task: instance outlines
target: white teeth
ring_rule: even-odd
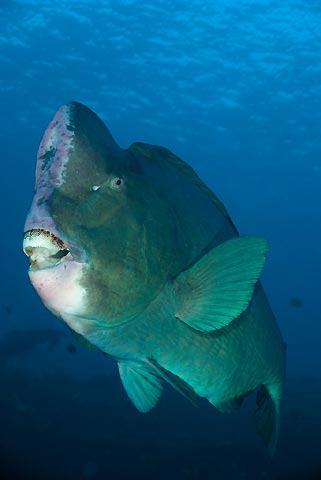
[[[23,244],[23,250],[30,260],[30,269],[35,270],[53,266],[64,260],[72,258],[68,248],[61,248],[57,245],[57,241],[56,237],[52,237],[49,232],[38,230],[32,230],[25,233]]]

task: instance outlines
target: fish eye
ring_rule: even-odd
[[[118,190],[122,188],[124,184],[124,179],[121,177],[117,176],[113,178],[112,177],[111,184],[111,188],[115,189],[113,190]]]
[[[94,185],[91,187],[91,191],[93,192],[98,191],[101,187],[101,185]]]

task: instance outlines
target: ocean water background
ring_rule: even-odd
[[[0,62],[1,147],[2,263],[0,346],[2,389],[0,394],[2,435],[0,446],[0,469],[7,478],[159,478],[164,479],[321,478],[321,225],[321,5],[319,1],[235,0],[190,0],[48,1],[0,0]],[[270,242],[270,253],[262,281],[288,346],[287,383],[279,448],[273,460],[267,459],[251,428],[251,400],[239,417],[222,416],[204,402],[197,411],[169,390],[154,411],[144,417],[134,410],[122,389],[111,359],[77,344],[63,325],[46,311],[30,285],[27,275],[28,262],[21,249],[24,220],[32,199],[36,153],[42,135],[58,106],[70,100],[80,101],[94,110],[105,122],[118,144],[125,148],[135,141],[164,145],[191,165],[224,203],[241,234],[264,235]]]

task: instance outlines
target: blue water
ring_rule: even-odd
[[[321,6],[320,1],[286,0],[192,0],[36,1],[0,1],[1,206],[1,248],[2,256],[0,350],[2,385],[0,396],[0,423],[3,427],[0,449],[1,467],[6,478],[81,478],[231,479],[321,478],[321,303],[320,298],[321,262]],[[111,359],[77,344],[62,324],[47,312],[32,289],[27,276],[28,262],[21,249],[24,220],[32,198],[37,147],[45,129],[59,105],[71,100],[81,101],[102,117],[119,145],[125,148],[135,140],[166,146],[191,165],[224,203],[240,233],[266,236],[271,250],[262,280],[288,346],[287,382],[279,446],[274,459],[267,459],[252,430],[251,407],[239,416],[221,416],[205,403],[196,411],[170,390],[154,411],[144,417],[133,409],[120,385]],[[17,335],[21,330],[35,333],[31,336]]]

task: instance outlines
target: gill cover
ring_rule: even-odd
[[[52,233],[67,245],[72,257],[86,264],[86,268],[82,269],[81,287],[86,291],[88,300],[84,316],[111,326],[119,325],[134,318],[145,309],[147,304],[156,297],[167,280],[172,263],[170,256],[176,245],[176,237],[173,233],[175,220],[165,198],[144,178],[144,169],[139,159],[130,152],[119,147],[104,124],[94,112],[79,103],[73,102],[61,107],[46,130],[39,149],[36,176],[36,193],[26,224],[26,230],[39,229]],[[42,261],[42,252],[38,248],[37,255],[43,265],[50,265],[51,258]]]

